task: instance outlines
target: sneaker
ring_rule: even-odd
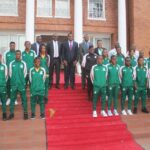
[[[0,105],[2,105],[1,99],[0,101]]]
[[[108,116],[113,116],[112,112],[110,111],[112,110],[108,110]]]
[[[41,119],[45,119],[45,114],[43,113],[40,115]]]
[[[127,112],[129,115],[133,115],[132,111],[131,110],[127,110]]]
[[[137,114],[137,108],[134,108],[133,111],[134,114]]]
[[[15,104],[16,105],[18,105],[18,101],[16,99]]]
[[[115,108],[114,110],[114,114],[115,116],[119,116],[119,114],[117,110]]]
[[[7,120],[7,116],[6,113],[3,113],[3,117],[2,115],[3,121],[5,121]]]
[[[8,98],[6,104],[7,106],[10,105],[10,98]]]
[[[96,118],[97,116],[97,112],[95,111],[93,111],[93,118]]]
[[[31,119],[35,119],[35,114],[33,112],[31,115]]]
[[[27,120],[28,118],[28,114],[26,113],[24,113],[24,120]]]
[[[145,108],[143,108],[142,111],[144,113],[149,113],[149,111]]]
[[[107,117],[108,116],[106,112],[103,110],[102,109],[101,114],[103,117]]]
[[[126,117],[127,114],[125,110],[122,110],[122,115],[125,115]]]
[[[12,113],[10,114],[8,119],[11,120],[14,118],[14,113]]]

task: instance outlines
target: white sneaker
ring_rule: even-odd
[[[108,116],[113,116],[112,112],[110,111],[112,110],[108,110]]]
[[[95,111],[93,111],[93,118],[96,118],[97,116],[97,112]]]
[[[8,98],[6,104],[7,106],[10,105],[10,98]]]
[[[122,115],[125,115],[126,117],[127,114],[125,110],[122,110]]]
[[[127,110],[127,112],[129,115],[133,115],[132,111],[131,110]]]
[[[114,114],[115,116],[119,116],[119,114],[117,110],[115,108],[114,110]]]
[[[102,109],[101,114],[103,117],[107,117],[108,116],[106,112],[103,110]]]
[[[16,105],[18,105],[18,101],[16,99],[15,104]]]

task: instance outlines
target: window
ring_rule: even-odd
[[[69,18],[70,16],[70,0],[56,0],[55,3],[55,17],[65,18]]]
[[[18,14],[18,0],[0,0],[0,16],[17,16]]]
[[[40,17],[51,17],[52,15],[52,0],[37,0],[37,16]]]
[[[105,19],[105,0],[88,0],[88,18],[91,19],[96,19],[101,20]]]

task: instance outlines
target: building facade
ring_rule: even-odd
[[[105,47],[109,50],[109,49],[113,48],[115,42],[120,42],[124,53],[132,44],[136,45],[139,50],[144,50],[147,56],[150,47],[148,41],[150,38],[150,15],[149,11],[150,5],[150,1],[146,0],[140,1],[142,0],[4,0],[6,1],[0,0],[0,51],[5,51],[8,47],[9,41],[15,41],[17,44],[17,48],[22,50],[24,47],[24,41],[29,39],[32,43],[37,35],[41,35],[43,38],[43,42],[47,42],[51,37],[52,34],[55,33],[60,36],[60,40],[64,40],[68,32],[72,32],[76,41],[81,42],[83,37],[83,34],[88,33],[90,37],[91,42],[93,42],[95,46],[98,39],[102,39]]]

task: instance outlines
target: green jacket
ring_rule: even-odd
[[[107,66],[108,72],[108,85],[119,85],[120,84],[120,80],[119,75],[120,66],[116,64],[117,65],[110,64]]]
[[[103,65],[108,65],[110,60],[108,59],[110,58],[104,58],[103,61]]]
[[[150,58],[148,58],[147,61],[147,66],[149,70],[150,68]]]
[[[22,60],[26,63],[27,67],[27,71],[29,74],[29,70],[34,66],[34,59],[36,56],[36,55],[35,51],[31,50],[30,50],[28,54],[26,51],[23,51],[22,54]]]
[[[0,92],[6,93],[6,84],[8,76],[7,77],[8,73],[7,66],[5,64],[1,63],[0,64]]]
[[[137,65],[137,61],[135,57],[130,57],[131,65],[133,67],[135,67]]]
[[[121,53],[120,55],[116,55],[117,60],[117,64],[121,67],[122,66],[124,66],[124,57]]]
[[[91,70],[90,77],[91,75],[91,79],[93,83],[93,86],[98,87],[106,87],[107,74],[107,70],[106,66],[98,64],[96,65],[94,65]]]
[[[31,84],[30,87],[31,96],[39,95],[44,96],[45,94],[45,86],[46,72],[44,68],[40,67],[38,71],[37,71],[34,67],[30,69],[29,77],[30,79]]]
[[[19,90],[24,90],[25,88],[26,83],[25,80],[27,74],[27,70],[26,63],[23,61],[21,60],[17,61],[19,60],[15,60],[11,62],[10,65],[9,70],[10,82],[11,88],[15,88]]]
[[[148,72],[147,68],[144,66],[140,67],[142,66],[136,66],[135,71],[134,75],[135,73],[135,82],[138,87],[146,87],[147,84]]]
[[[12,51],[10,50],[6,52],[4,58],[4,62],[7,66],[9,70],[9,66],[11,62],[15,60],[16,55],[15,50]]]
[[[123,87],[129,87],[130,85],[130,87],[134,86],[134,71],[133,67],[129,66],[131,67],[125,66],[123,66],[120,70],[121,81],[123,81],[121,83]]]

